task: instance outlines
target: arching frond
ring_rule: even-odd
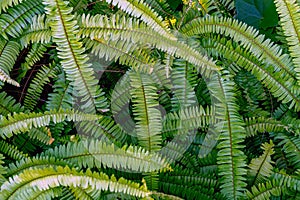
[[[17,42],[13,41],[9,41],[1,40],[1,38],[0,39],[1,41],[0,42],[3,43],[0,47],[2,47],[0,50],[0,69],[1,69],[5,72],[3,73],[9,74],[14,65],[20,50],[20,46]]]
[[[9,7],[17,5],[23,1],[24,0],[1,0],[0,3],[0,15],[2,11],[6,11]]]
[[[285,188],[280,185],[279,182],[280,181],[276,181],[272,180],[274,181],[269,181],[265,183],[261,183],[257,186],[253,186],[251,189],[251,191],[247,191],[246,194],[248,198],[248,199],[263,200],[268,199],[272,196],[280,196],[281,194]]]
[[[129,181],[121,177],[118,181],[114,176],[109,177],[109,176],[103,173],[94,173],[89,170],[85,172],[79,172],[75,169],[71,169],[68,167],[58,167],[54,168],[50,167],[43,168],[34,168],[22,171],[22,173],[12,177],[10,180],[2,184],[0,191],[0,197],[2,200],[11,198],[18,199],[28,199],[32,195],[28,192],[33,188],[42,191],[62,185],[68,187],[79,187],[85,189],[92,188],[98,190],[114,192],[121,192],[135,196],[140,197],[146,197],[152,193],[147,190],[146,186],[140,186],[140,184]]]
[[[141,0],[135,1],[137,0],[106,0],[106,2],[111,3],[112,3],[112,5],[116,6],[123,11],[137,18],[139,18],[143,21],[150,26],[158,33],[172,40],[176,40],[176,36],[175,38],[170,32],[167,27],[167,25],[163,20],[152,8],[148,6]]]
[[[81,98],[82,105],[81,108],[87,112],[91,113],[95,113],[95,109],[100,107],[105,108],[107,105],[99,86],[97,85],[97,81],[94,75],[94,72],[89,63],[88,65],[88,57],[84,53],[85,49],[76,37],[76,33],[78,33],[78,26],[75,24],[77,23],[72,14],[71,15],[72,8],[68,7],[66,3],[60,0],[56,1],[52,0],[45,0],[43,4],[47,5],[46,12],[49,18],[53,20],[50,24],[51,29],[53,34],[53,41],[57,43],[58,57],[62,59],[61,63],[64,70],[65,70],[67,79],[72,82],[73,86],[77,91],[76,95]]]
[[[26,0],[15,6],[8,9],[6,13],[0,15],[0,27],[2,28],[0,32],[7,40],[9,35],[15,38],[21,35],[23,31],[28,25],[32,23],[32,19],[34,15],[41,14],[43,11],[43,6],[40,0]]]
[[[66,120],[83,121],[87,120],[94,121],[103,117],[93,114],[88,114],[77,112],[73,110],[61,110],[55,111],[47,111],[43,113],[16,113],[12,115],[8,115],[7,117],[2,117],[0,120],[0,136],[4,138],[13,136],[13,134],[17,134],[21,132],[25,132],[29,130],[34,127],[35,128],[43,127],[44,126],[49,125],[50,121],[53,121],[54,123],[58,123]]]
[[[300,12],[299,14],[300,7],[296,0],[274,0],[275,4],[280,17],[280,24],[282,27],[284,35],[287,36],[286,39],[289,46],[290,55],[291,55],[293,62],[295,66],[295,71],[297,72],[297,76],[298,82],[299,84],[300,74],[300,21]]]
[[[285,153],[287,158],[290,163],[295,169],[299,169],[300,167],[300,138],[295,136],[293,136],[286,134],[282,133],[276,135],[276,139],[277,139],[281,140],[279,144],[279,145],[283,145],[282,149]]]

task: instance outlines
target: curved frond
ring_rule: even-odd
[[[15,6],[8,9],[6,13],[0,15],[0,27],[2,28],[0,32],[4,38],[8,39],[8,35],[13,37],[15,38],[21,35],[23,31],[28,25],[32,23],[32,19],[34,15],[41,14],[43,11],[43,6],[40,0],[27,0]]]
[[[23,1],[24,0],[1,0],[0,3],[0,13],[1,15],[1,11],[5,11],[10,7],[17,5]]]
[[[110,3],[114,6],[116,6],[123,11],[137,18],[139,18],[152,28],[158,33],[172,40],[177,40],[175,39],[177,38],[172,35],[167,27],[167,25],[159,15],[150,7],[141,0],[106,0],[106,2]]]
[[[74,169],[70,169],[69,167],[57,167],[55,168],[49,167],[35,169],[35,168],[22,171],[22,173],[12,177],[9,181],[7,181],[1,186],[0,193],[0,199],[4,199],[3,200],[11,198],[16,199],[27,199],[31,197],[29,191],[33,188],[42,191],[59,186],[72,187],[79,187],[83,189],[94,188],[92,189],[98,190],[114,192],[121,192],[135,196],[140,197],[144,197],[148,196],[152,193],[147,190],[146,186],[140,186],[140,184],[129,181],[121,177],[118,181],[114,176],[109,177],[109,176],[103,173],[94,173],[89,170],[85,172],[79,172]]]
[[[300,138],[295,136],[292,136],[287,134],[281,133],[282,134],[277,134],[275,138],[281,140],[279,144],[279,145],[283,145],[282,149],[285,153],[288,160],[293,167],[293,168],[298,169],[300,168]]]
[[[1,140],[0,143],[0,152],[5,155],[7,155],[5,156],[14,160],[20,160],[24,158],[28,157],[28,155],[23,153],[22,151],[18,150],[16,146],[10,144],[3,140]]]
[[[0,115],[1,115],[5,116],[14,112],[16,112],[16,113],[24,111],[24,109],[21,104],[16,102],[16,100],[12,97],[8,95],[4,92],[1,92],[0,95],[0,100],[1,98],[0,105]]]
[[[248,198],[248,199],[261,200],[269,199],[272,196],[280,196],[282,192],[285,188],[280,185],[279,182],[280,181],[273,181],[275,180],[264,183],[261,183],[257,186],[253,186],[251,189],[251,191],[247,191],[246,194]]]
[[[8,138],[16,134],[30,130],[32,128],[37,128],[49,125],[50,121],[57,123],[67,120],[79,121],[83,121],[87,120],[94,121],[99,119],[103,116],[82,113],[71,110],[61,110],[55,111],[47,111],[43,113],[16,113],[12,115],[8,115],[7,117],[2,117],[0,120],[0,136],[4,138]]]
[[[45,0],[44,3],[46,6],[46,12],[48,16],[52,21],[50,25],[53,35],[53,41],[57,43],[58,57],[62,59],[61,62],[63,69],[65,70],[67,79],[72,82],[73,85],[77,92],[76,95],[82,99],[80,99],[83,104],[80,108],[90,113],[95,113],[95,109],[101,107],[106,107],[106,101],[97,83],[93,70],[88,62],[88,57],[84,53],[85,49],[76,37],[76,33],[78,33],[78,26],[76,25],[76,21],[71,13],[73,9],[67,6],[66,2],[59,0]]]
[[[5,41],[3,46],[0,50],[0,69],[1,69],[5,72],[3,73],[9,74],[14,65],[18,55],[20,51],[20,46],[17,42],[13,41]],[[0,40],[1,43],[5,40],[1,41]],[[0,39],[1,40],[1,37]]]
[[[275,4],[277,8],[277,12],[279,13],[280,25],[282,26],[283,32],[286,37],[287,42],[292,60],[295,66],[295,70],[297,73],[298,84],[300,81],[300,48],[300,14],[299,12],[300,8],[299,4],[300,3],[295,0],[274,0]]]

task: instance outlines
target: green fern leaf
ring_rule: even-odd
[[[26,132],[32,128],[37,128],[49,125],[50,121],[57,123],[67,120],[82,121],[88,120],[93,121],[101,118],[101,116],[91,114],[87,114],[73,111],[73,110],[61,110],[57,111],[47,111],[43,113],[31,113],[27,114],[23,113],[16,113],[13,115],[9,115],[0,119],[0,136],[4,138],[8,137],[8,138],[13,136],[13,134],[17,134],[22,132]]]
[[[90,113],[95,113],[95,108],[106,108],[106,102],[101,92],[94,75],[94,72],[89,63],[88,65],[88,57],[84,53],[85,49],[75,36],[78,32],[78,26],[76,25],[76,21],[71,13],[73,8],[68,7],[66,3],[60,0],[56,1],[52,0],[45,0],[44,3],[47,7],[46,8],[46,12],[49,18],[53,20],[50,24],[51,29],[53,33],[53,41],[57,43],[58,47],[58,57],[62,59],[61,64],[66,73],[67,79],[72,82],[73,85],[77,92],[77,97],[82,97],[81,100],[83,104],[80,108]],[[99,96],[103,99],[98,100]]]
[[[273,181],[275,180],[259,184],[258,186],[254,186],[251,188],[251,192],[249,191],[246,192],[248,199],[259,200],[271,199],[269,198],[272,196],[280,196],[284,188],[278,183],[280,181]]]
[[[0,13],[1,15],[1,11],[5,11],[10,7],[15,6],[22,2],[24,0],[1,0],[0,3]]]
[[[290,54],[293,59],[292,60],[295,66],[295,70],[297,74],[298,83],[300,83],[300,53],[299,55],[300,49],[300,14],[299,12],[300,8],[299,4],[300,3],[295,0],[274,0],[275,4],[277,8],[277,12],[279,13],[280,25],[282,26],[283,32],[286,37],[287,43],[289,47]]]
[[[14,112],[16,112],[16,113],[24,111],[24,109],[21,105],[20,103],[16,103],[16,100],[12,97],[8,95],[4,92],[1,92],[0,95],[0,100],[1,98],[0,105],[0,115],[1,115],[5,116]]]
[[[9,75],[7,75],[1,68],[0,70],[0,81],[6,82],[15,86],[20,87],[19,83],[9,77]]]
[[[257,185],[257,184],[262,182],[269,178],[272,173],[273,166],[271,165],[275,163],[271,160],[271,155],[273,155],[275,153],[273,148],[274,146],[273,142],[271,140],[270,143],[266,143],[262,144],[262,149],[264,150],[263,155],[262,155],[258,158],[256,158],[252,159],[249,165],[250,170],[249,171],[249,175],[252,177],[254,177],[253,181],[253,185]]]
[[[9,73],[12,69],[14,65],[20,50],[20,46],[17,42],[13,41],[9,41],[1,40],[2,39],[0,36],[0,43],[2,43],[0,46],[1,47],[3,47],[0,50],[0,69],[2,69],[4,73],[9,74]]]
[[[144,197],[148,196],[152,193],[148,191],[145,186],[141,186],[137,183],[132,182],[127,180],[123,178],[117,179],[113,176],[109,177],[103,173],[94,173],[89,170],[85,172],[79,172],[74,169],[70,169],[69,167],[58,167],[54,168],[50,167],[46,167],[44,168],[39,168],[37,169],[33,168],[23,171],[22,173],[12,177],[10,180],[2,184],[0,191],[0,199],[28,199],[32,195],[27,191],[32,191],[33,187],[40,191],[43,191],[60,186],[71,187],[79,187],[83,189],[90,189],[114,192],[121,192],[135,196],[140,197]]]
[[[24,158],[28,157],[28,155],[23,153],[22,151],[18,150],[16,146],[10,144],[3,140],[1,140],[0,143],[0,152],[5,155],[7,155],[5,156],[14,160],[20,160]]]
[[[13,7],[9,8],[5,14],[1,14],[0,19],[0,26],[2,29],[0,32],[4,38],[8,39],[8,35],[13,37],[16,38],[20,36],[25,28],[30,24],[32,23],[32,19],[34,15],[40,14],[44,11],[43,6],[40,0],[27,0]]]

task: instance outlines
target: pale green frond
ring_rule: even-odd
[[[297,72],[297,76],[298,82],[299,84],[300,74],[300,12],[299,14],[300,7],[296,0],[274,0],[275,4],[277,8],[277,12],[279,13],[280,25],[282,26],[283,32],[286,37],[285,38],[289,47],[289,51],[292,58],[292,60],[295,66],[295,71]]]
[[[184,35],[190,36],[209,33],[222,34],[225,36],[230,36],[235,42],[239,43],[248,50],[259,59],[263,61],[266,65],[270,64],[274,66],[276,71],[280,70],[285,71],[290,79],[296,79],[294,68],[290,58],[288,54],[284,54],[280,46],[268,39],[263,35],[259,34],[258,30],[254,29],[253,27],[249,26],[244,23],[234,19],[230,18],[226,18],[214,16],[212,17],[199,18],[192,21],[184,26],[181,31]]]
[[[7,94],[8,93],[2,92],[0,94],[0,100],[1,98],[0,105],[0,115],[1,115],[5,116],[14,112],[20,112],[24,111],[24,107],[19,103],[17,103],[15,99]]]
[[[123,178],[118,179],[114,176],[109,177],[107,174],[101,173],[91,172],[90,170],[78,172],[77,170],[66,167],[46,167],[44,168],[32,168],[24,171],[20,174],[13,176],[10,180],[5,182],[1,187],[0,192],[0,199],[21,199],[26,199],[30,198],[30,193],[26,192],[29,190],[30,191],[33,187],[41,191],[47,190],[53,188],[60,186],[71,187],[79,187],[83,189],[90,188],[97,190],[115,192],[121,192],[135,196],[140,197],[144,197],[148,196],[152,193],[148,191],[146,187],[137,183],[129,181]]]
[[[36,106],[43,91],[45,85],[51,81],[49,80],[53,78],[56,76],[57,68],[54,64],[51,64],[48,66],[45,65],[41,67],[41,68],[37,73],[35,77],[33,78],[31,83],[30,83],[29,87],[25,96],[24,103],[24,107],[28,110],[33,110]]]
[[[34,43],[28,53],[25,58],[25,63],[24,61],[21,65],[23,72],[24,70],[23,74],[24,74],[30,69],[31,69],[34,64],[41,60],[44,55],[44,54],[47,50],[47,45],[40,43]]]
[[[29,26],[28,25],[32,23],[32,19],[34,15],[40,14],[44,11],[42,3],[40,0],[27,0],[15,6],[8,9],[7,12],[0,15],[0,26],[2,29],[1,28],[0,32],[7,40],[9,36],[16,38],[20,36],[25,28]]]
[[[151,152],[159,150],[161,147],[162,138],[161,137],[160,132],[162,128],[161,117],[161,112],[158,108],[159,106],[157,90],[153,81],[149,75],[139,72],[132,71],[129,75],[131,88],[130,93],[132,97],[134,119],[136,120],[136,132],[140,145],[145,148]]]
[[[7,179],[3,176],[7,173],[7,167],[5,167],[2,165],[6,163],[3,161],[5,158],[0,152],[0,185],[2,185],[6,180]]]
[[[177,38],[171,34],[169,30],[165,21],[163,21],[162,17],[157,14],[153,9],[143,2],[143,0],[106,0],[106,2],[110,3],[114,6],[116,6],[121,10],[137,18],[139,18],[159,34],[172,40],[176,40]]]
[[[15,86],[20,87],[19,83],[14,80],[7,74],[1,69],[0,70],[0,81],[9,83],[10,84]]]
[[[47,16],[44,14],[40,15],[35,15],[32,19],[32,24],[27,28],[29,29],[24,30],[21,36],[20,37],[20,42],[21,46],[26,47],[31,43],[35,44],[36,43],[46,44],[50,43],[51,39],[51,30],[49,24],[49,19],[45,17]]]
[[[216,110],[215,112],[216,118],[220,120],[215,125],[215,129],[219,135],[219,142],[217,146],[218,152],[217,156],[218,174],[220,177],[220,181],[221,193],[229,199],[238,199],[243,196],[246,185],[246,168],[245,170],[246,162],[246,157],[242,151],[243,145],[241,144],[244,140],[245,136],[245,132],[243,120],[241,118],[238,114],[238,107],[235,101],[236,101],[233,82],[228,79],[228,77],[222,77],[214,76],[208,84],[209,90],[210,88]]]
[[[75,94],[79,97],[82,104],[81,108],[87,112],[91,113],[95,113],[95,109],[101,107],[107,107],[106,101],[102,99],[98,101],[98,97],[101,96],[104,98],[97,81],[93,70],[88,62],[88,58],[85,53],[84,55],[85,49],[79,41],[76,36],[78,29],[77,22],[72,14],[72,8],[67,6],[67,2],[60,0],[57,1],[53,0],[45,0],[44,3],[46,6],[46,11],[47,15],[51,21],[50,25],[53,37],[53,41],[57,44],[58,56],[61,60],[62,67],[66,73],[67,80],[71,81],[71,82],[76,90]]]
[[[0,118],[0,136],[3,138],[9,138],[16,134],[30,130],[32,128],[37,128],[49,125],[50,122],[58,123],[66,120],[71,121],[69,120],[78,121],[83,121],[87,120],[94,121],[99,119],[103,116],[92,114],[88,114],[82,113],[72,110],[60,110],[56,111],[54,110],[52,111],[47,111],[43,113],[14,113],[13,115],[9,115],[5,117]]]
[[[83,16],[81,20],[79,35],[83,37],[94,39],[94,38],[108,40],[106,39],[117,40],[125,40],[132,43],[136,44],[148,44],[161,50],[171,55],[180,57],[195,65],[200,72],[204,75],[208,77],[212,71],[219,71],[220,67],[216,66],[214,62],[210,59],[184,43],[179,41],[173,41],[167,37],[163,37],[144,24],[137,21],[138,20],[118,16],[112,17],[112,21],[106,16],[85,17]],[[114,20],[118,20],[118,23],[115,23]],[[89,19],[92,21],[89,23]]]
[[[104,142],[97,140],[92,140],[88,141],[84,141],[76,143],[68,143],[66,146],[62,145],[53,149],[48,150],[41,155],[50,156],[61,159],[81,168],[90,167],[90,168],[95,167],[99,168],[103,167],[107,168],[112,168],[120,170],[125,170],[131,172],[142,172],[163,171],[171,169],[169,165],[165,159],[158,154],[150,152],[140,147],[134,146],[125,147],[120,148],[113,144],[108,144]]]
[[[2,11],[6,11],[9,7],[15,6],[22,2],[24,0],[0,0],[0,15]]]
[[[249,174],[253,179],[253,184],[251,185],[256,185],[259,183],[261,183],[268,179],[272,173],[273,168],[272,164],[274,164],[275,163],[271,160],[271,156],[275,153],[273,147],[274,149],[274,145],[272,141],[269,142],[271,143],[266,143],[262,144],[261,148],[265,151],[263,153],[260,157],[252,159],[249,165],[250,171],[249,169]]]

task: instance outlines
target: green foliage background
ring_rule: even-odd
[[[248,0],[186,0],[182,1],[160,0],[108,0],[104,1],[82,0],[0,0],[0,199],[192,199],[299,199],[300,177],[299,173],[300,165],[299,111],[300,107],[300,6],[297,0],[252,1]]]

